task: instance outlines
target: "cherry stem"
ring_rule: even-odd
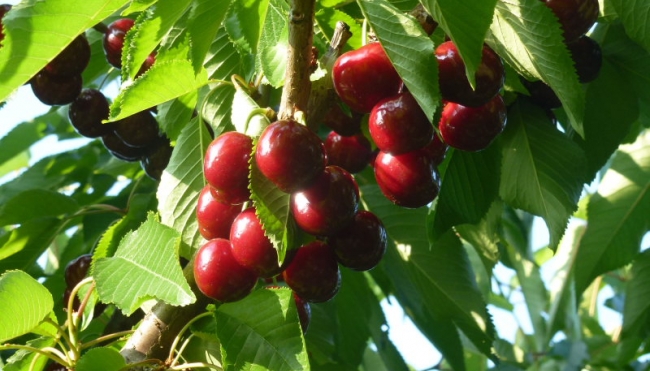
[[[78,283],[72,290],[69,297],[67,305],[67,314],[68,332],[71,345],[72,360],[77,360],[80,355],[79,346],[77,336],[77,323],[76,319],[80,316],[75,314],[74,307],[74,300],[76,297],[78,292],[82,286],[91,281],[92,281],[92,277],[87,277]],[[84,300],[87,302],[87,299]]]
[[[35,353],[45,356],[54,361],[66,367],[70,368],[70,364],[67,360],[67,357],[58,350],[50,347],[46,347],[41,349],[32,347],[27,345],[13,344],[5,344],[0,346],[0,350],[8,350],[12,349],[19,350],[24,350]]]
[[[168,360],[174,359],[174,352],[177,346],[184,334],[189,328],[192,324],[201,319],[205,317],[212,316],[212,312],[205,312],[196,316],[186,323],[181,329],[178,333],[173,342],[170,348],[169,357],[168,355]],[[180,350],[178,353],[180,354]]]
[[[181,355],[191,340],[195,335],[194,334],[190,334],[184,341],[183,343],[177,352],[177,354],[173,360],[170,364],[170,366],[173,366],[178,363],[179,358],[180,360]]]
[[[136,331],[134,330],[127,330],[119,332],[118,332],[102,336],[81,345],[80,349],[85,349],[96,345],[105,341],[106,341],[122,337],[128,335],[132,334]]]
[[[315,0],[292,0],[289,22],[289,46],[287,56],[287,66],[285,76],[285,84],[283,89],[279,112],[279,119],[291,119],[297,111],[307,111],[311,88],[310,73],[310,63],[312,59],[313,26],[314,18]]]
[[[167,370],[181,370],[197,368],[209,368],[217,370],[222,370],[222,366],[220,365],[215,365],[207,363],[201,362],[192,362],[194,363],[189,363],[173,366],[168,368]]]
[[[59,324],[54,321],[48,317],[49,318],[45,318],[44,322],[46,322],[52,325],[57,328],[57,332],[56,339],[55,339],[60,348],[66,353],[70,350],[68,348],[72,349],[73,345],[64,328],[64,327],[59,326]],[[62,342],[61,343],[60,338],[64,339],[67,346]]]

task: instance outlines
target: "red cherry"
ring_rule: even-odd
[[[368,163],[368,159],[371,152],[371,145],[369,140],[361,133],[351,136],[342,136],[333,130],[328,136],[324,144],[327,157],[327,161],[328,165],[335,165],[340,167],[351,173],[357,173],[364,169]]]
[[[324,146],[319,137],[305,126],[293,121],[287,120],[274,122],[263,131],[256,147],[255,157],[257,165],[262,174],[272,182],[281,190],[287,193],[295,192],[309,184],[322,173],[326,162]]]
[[[57,105],[64,105],[72,103],[81,92],[83,85],[82,77],[80,74],[67,77],[62,77],[51,75],[44,70],[40,70],[30,81],[33,93],[42,103],[52,106]]]
[[[214,198],[213,194],[210,190],[210,186],[206,185],[199,194],[197,205],[196,213],[199,231],[203,237],[207,240],[218,238],[229,238],[231,226],[233,222],[241,210],[241,206],[222,202]]]
[[[341,279],[339,268],[334,254],[331,248],[323,241],[314,241],[297,249],[295,257],[287,267],[283,273],[283,277],[288,286],[300,297],[304,300],[311,302],[325,302],[333,298],[339,290]]]
[[[492,142],[504,129],[506,122],[507,114],[506,107],[502,98],[498,95],[486,105],[479,107],[467,107],[454,103],[447,104],[443,110],[441,119],[439,124],[439,128],[443,141],[452,147],[467,151],[479,151],[488,147]]]
[[[434,135],[434,137],[429,144],[428,144],[423,148],[428,154],[433,162],[435,166],[438,166],[444,159],[448,150],[449,146],[441,140],[438,135]]]
[[[297,225],[309,234],[320,236],[326,236],[334,234],[351,222],[358,209],[359,199],[359,191],[355,180],[348,172],[338,166],[327,166],[318,178],[309,186],[291,195],[291,210]]]
[[[393,155],[380,151],[376,157],[374,170],[376,179],[380,189],[386,198],[397,205],[409,208],[416,208],[427,205],[437,197],[440,189],[440,178],[436,167],[425,149],[420,149],[399,155]]]
[[[122,52],[124,44],[124,40],[126,33],[134,26],[134,20],[127,18],[121,18],[109,24],[103,38],[103,46],[106,57],[109,63],[113,66],[119,69],[122,67]]]
[[[3,25],[2,19],[7,12],[12,8],[12,5],[8,4],[0,4],[0,42],[2,42],[4,38]]]
[[[291,256],[287,256],[284,263],[281,267],[278,263],[278,255],[276,250],[268,237],[266,236],[261,222],[257,216],[254,208],[248,208],[240,213],[235,219],[232,225],[229,236],[232,246],[232,253],[235,260],[241,265],[257,274],[259,277],[268,278],[278,275],[290,261]]]
[[[207,181],[212,187],[214,196],[222,202],[234,204],[240,204],[246,201],[250,198],[250,192],[248,186],[249,163],[253,145],[252,139],[247,135],[233,131],[222,134],[213,140],[208,147],[205,155],[204,168],[204,174]]]
[[[109,104],[105,96],[99,90],[93,89],[84,89],[69,106],[68,114],[71,124],[80,135],[90,138],[96,138],[107,134],[114,130],[114,124],[104,124],[101,122],[109,117]]]
[[[307,332],[309,325],[311,321],[311,309],[310,305],[308,301],[304,300],[300,297],[294,292],[293,293],[294,301],[295,303],[299,320],[303,334]]]
[[[376,215],[368,211],[361,210],[355,216],[352,223],[336,234],[328,238],[328,243],[336,254],[337,260],[341,265],[354,270],[363,271],[369,270],[375,267],[381,260],[386,250],[387,244],[387,234],[382,222]]]
[[[360,113],[369,113],[378,101],[392,96],[398,93],[401,83],[401,79],[389,59],[380,43],[376,42],[368,44],[356,50],[345,53],[338,58],[333,67],[332,72],[334,87],[341,100],[348,105],[351,109]]]
[[[334,104],[327,113],[322,122],[328,127],[337,133],[342,136],[350,136],[361,132],[361,123],[362,115],[353,111],[349,117],[342,109],[339,104]]]
[[[194,263],[194,276],[197,286],[204,295],[221,302],[231,302],[239,300],[246,296],[251,292],[257,281],[258,277],[251,271],[243,267],[236,261],[232,255],[232,250],[230,241],[218,238],[209,241],[200,247],[197,252]]]
[[[580,83],[588,83],[596,79],[602,66],[602,53],[600,45],[593,39],[587,36],[583,36],[574,42],[567,44],[569,50],[573,59]]]
[[[375,105],[370,114],[369,121],[369,126],[370,134],[377,147],[382,151],[394,154],[399,154],[408,152],[423,147],[430,142],[434,134],[434,128],[417,102],[409,92],[404,92],[392,97],[388,98],[381,101]]]
[[[503,64],[499,56],[488,46],[484,45],[482,51],[482,59],[475,74],[475,82],[476,90],[472,89],[466,76],[465,68],[465,64],[455,44],[451,41],[446,41],[437,47],[435,53],[438,61],[439,73],[439,82],[441,94],[443,99],[448,101],[462,104],[466,106],[480,106],[491,100],[499,91],[503,85],[505,77]]]
[[[81,74],[85,69],[90,61],[91,53],[90,46],[84,34],[82,34],[77,37],[58,55],[43,68],[50,74],[60,77],[68,77]]]
[[[92,254],[83,254],[71,261],[67,264],[64,271],[64,275],[66,283],[69,288],[73,288],[75,286],[85,278],[91,265],[92,259]]]
[[[141,148],[150,147],[158,141],[160,137],[160,131],[158,123],[153,114],[150,111],[146,110],[145,111],[141,111],[117,121],[113,124],[114,126],[115,134],[128,146]]]
[[[599,12],[599,4],[598,0],[541,0],[551,9],[558,19],[564,33],[565,42],[571,42],[576,40],[581,36],[588,32],[597,20]]]

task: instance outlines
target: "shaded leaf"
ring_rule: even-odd
[[[40,189],[32,189],[20,193],[8,200],[5,204],[0,206],[0,225],[16,224],[20,224],[33,219],[48,217],[55,217],[67,214],[71,214],[79,210],[79,205],[73,198],[57,192]]]
[[[89,350],[80,357],[76,364],[75,371],[116,371],[121,369],[126,366],[126,363],[123,356],[115,348],[105,347],[97,347]]]
[[[234,74],[242,74],[244,69],[241,56],[237,51],[234,45],[230,40],[224,28],[221,28],[214,39],[207,54],[204,65],[210,79],[223,80],[230,81],[230,77]]]
[[[0,164],[4,164],[15,157],[27,150],[36,142],[45,136],[46,123],[39,120],[32,120],[34,121],[25,122],[20,124],[15,127],[0,139],[0,147],[2,150],[0,153]]]
[[[37,260],[49,246],[57,234],[61,232],[60,227],[64,224],[61,220],[51,217],[32,219],[15,228],[0,238],[0,272],[11,269],[19,269],[28,271],[35,265]]]
[[[234,96],[236,92],[232,85],[223,83],[216,86],[207,94],[202,103],[201,113],[204,120],[209,123],[214,133],[215,138],[223,132],[234,130],[231,120],[231,115]]]
[[[203,65],[204,60],[226,15],[231,0],[217,2],[208,0],[194,0],[191,9],[187,30],[190,35],[192,43],[191,54],[191,60],[193,61],[195,72],[199,72]]]
[[[644,47],[649,54],[650,52],[650,25],[647,16],[650,12],[650,3],[642,0],[610,0],[610,4],[612,4],[617,14],[622,21],[624,27],[627,34],[640,45]]]
[[[628,338],[638,336],[643,337],[647,335],[647,330],[646,325],[650,319],[650,294],[649,290],[650,286],[650,250],[647,250],[637,256],[632,266],[631,272],[631,276],[626,288],[625,302],[623,316],[623,329],[622,338]]]
[[[7,359],[6,363],[3,367],[3,371],[29,371],[29,370],[34,359],[37,354],[26,350],[19,350]],[[26,345],[36,348],[41,348],[54,346],[56,343],[55,337],[41,337],[28,341]],[[40,356],[34,363],[35,369],[40,369],[37,367],[44,367],[48,360],[47,358]]]
[[[53,309],[53,299],[49,291],[33,278],[23,271],[14,270],[5,272],[0,277],[0,300],[3,304],[0,308],[0,342],[5,342],[10,339],[27,333],[38,325]]]

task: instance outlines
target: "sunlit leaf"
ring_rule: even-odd
[[[37,281],[26,273],[22,271],[15,270],[4,272],[0,278],[0,300],[3,304],[0,308],[0,342],[4,342],[15,337],[25,334],[38,325],[53,309],[53,301],[51,293]]]

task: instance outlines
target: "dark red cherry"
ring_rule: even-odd
[[[381,260],[386,250],[387,244],[387,234],[382,222],[376,215],[368,211],[361,210],[355,216],[352,223],[336,234],[328,238],[328,243],[333,250],[339,263],[344,266],[353,270],[364,271],[374,268]]]
[[[565,42],[571,42],[576,40],[581,36],[588,32],[597,20],[599,12],[599,4],[598,0],[541,0],[551,9],[558,19],[564,34]]]
[[[70,105],[68,114],[71,124],[80,135],[90,138],[96,138],[107,134],[114,130],[114,124],[110,123],[104,124],[101,122],[109,117],[109,104],[105,96],[99,90],[93,89],[84,89]]]
[[[351,222],[358,209],[359,199],[359,191],[355,180],[348,172],[337,166],[327,166],[318,178],[309,186],[291,195],[291,210],[297,225],[306,232],[318,236],[329,236],[339,231]]]
[[[91,53],[90,46],[84,34],[78,36],[58,55],[43,68],[50,74],[60,77],[68,77],[81,74],[85,69],[90,61]]]
[[[142,75],[143,74],[152,67],[156,60],[156,53],[154,52],[147,56],[147,57],[143,63],[136,76]]]
[[[378,101],[392,96],[398,93],[401,83],[400,78],[380,43],[376,42],[366,45],[356,50],[347,52],[340,56],[334,64],[332,72],[334,87],[340,99],[353,110],[362,113],[369,113]]]
[[[370,134],[377,147],[382,151],[394,154],[399,154],[408,152],[423,147],[432,140],[434,133],[434,129],[426,115],[422,110],[417,102],[409,92],[404,92],[395,96],[382,100],[375,105],[370,114],[369,121],[369,126]]]
[[[300,298],[294,291],[293,293],[294,301],[295,303],[299,320],[303,334],[307,332],[309,325],[311,321],[311,308],[309,302]]]
[[[2,19],[7,12],[12,8],[12,5],[8,4],[0,4],[0,41],[1,43],[4,39],[4,35],[3,24]]]
[[[323,124],[342,136],[350,136],[361,132],[361,123],[362,115],[352,111],[350,117],[343,111],[339,104],[334,104],[326,114],[323,120]]]
[[[427,205],[437,197],[440,189],[440,178],[436,167],[425,149],[421,149],[398,155],[393,155],[380,151],[375,161],[374,172],[378,185],[384,196],[396,205],[409,208],[416,208]]]
[[[468,107],[453,103],[448,103],[443,110],[441,119],[439,124],[439,128],[443,141],[452,147],[467,151],[479,151],[488,147],[492,142],[503,130],[506,124],[507,110],[503,100],[499,94],[487,104],[479,107]]]
[[[160,130],[157,122],[154,116],[149,110],[139,112],[115,122],[114,121],[115,132],[118,137],[126,144],[133,147],[149,147],[158,141],[160,137]]]
[[[230,235],[230,230],[233,222],[237,216],[241,211],[241,206],[222,202],[214,198],[213,194],[210,190],[210,185],[208,184],[201,191],[197,202],[196,215],[200,234],[207,240],[218,238],[228,239]]]
[[[246,296],[251,292],[257,281],[258,277],[251,271],[241,266],[232,256],[231,243],[226,239],[217,238],[209,241],[200,247],[196,254],[194,262],[194,277],[198,288],[204,295],[221,302],[231,302],[239,300]]]
[[[123,142],[113,131],[101,137],[102,144],[113,156],[121,160],[131,162],[139,161],[148,153],[148,149],[145,147],[132,147]]]
[[[288,263],[291,259],[285,259],[285,263],[281,266],[279,265],[277,252],[270,240],[265,234],[262,224],[257,216],[254,208],[248,208],[240,213],[234,220],[229,235],[232,246],[232,252],[233,256],[238,263],[252,271],[262,278],[269,278],[278,275]]]
[[[140,160],[142,168],[149,177],[160,182],[163,171],[165,170],[171,159],[173,149],[168,138],[163,137],[158,140],[158,143],[151,146],[147,147],[147,152]]]
[[[69,288],[72,288],[85,278],[91,265],[92,259],[92,254],[85,254],[76,258],[68,263],[65,268],[64,273],[66,283]]]
[[[334,254],[331,248],[323,241],[314,241],[297,249],[296,254],[291,262],[283,272],[283,277],[288,286],[301,298],[309,302],[325,302],[333,298],[340,288],[341,278],[339,268]]]
[[[529,92],[531,101],[543,108],[550,110],[559,108],[563,105],[560,100],[551,87],[540,80],[533,81],[529,81],[521,77],[520,80]]]
[[[440,91],[443,99],[448,101],[462,104],[466,106],[480,106],[488,102],[497,94],[503,85],[505,77],[503,64],[499,56],[487,45],[483,45],[482,55],[482,59],[475,74],[475,91],[471,86],[466,76],[465,68],[465,64],[455,44],[451,41],[446,41],[438,46],[435,52],[438,62]]]
[[[77,96],[81,93],[83,83],[81,75],[77,75],[66,77],[60,77],[51,75],[45,71],[39,71],[30,81],[34,95],[43,103],[47,105],[65,105],[73,102]]]
[[[252,139],[247,135],[237,132],[231,131],[220,135],[211,142],[207,149],[204,160],[204,174],[207,182],[212,186],[214,196],[223,202],[234,204],[240,204],[246,201],[250,198],[250,191],[248,187],[249,162],[253,147]]]
[[[429,144],[428,144],[423,148],[428,154],[432,160],[437,167],[444,159],[448,150],[449,146],[441,140],[438,135],[434,135],[434,137]]]
[[[292,193],[306,186],[322,173],[326,162],[325,150],[322,142],[319,137],[305,126],[289,119],[272,123],[262,133],[256,147],[255,159],[258,167],[262,174],[272,182],[281,190],[287,193]]]
[[[121,18],[109,24],[103,38],[103,46],[106,57],[109,63],[113,66],[119,69],[122,67],[122,52],[124,44],[124,40],[126,33],[134,26],[134,20],[127,18]]]
[[[596,79],[602,65],[602,53],[600,45],[593,39],[587,36],[583,36],[574,42],[567,44],[569,50],[573,59],[580,83],[588,83]]]
[[[333,130],[328,136],[324,144],[327,157],[327,161],[328,165],[335,165],[340,167],[351,173],[357,173],[364,169],[368,163],[368,159],[371,152],[371,145],[369,140],[361,133],[351,136],[342,136]]]

